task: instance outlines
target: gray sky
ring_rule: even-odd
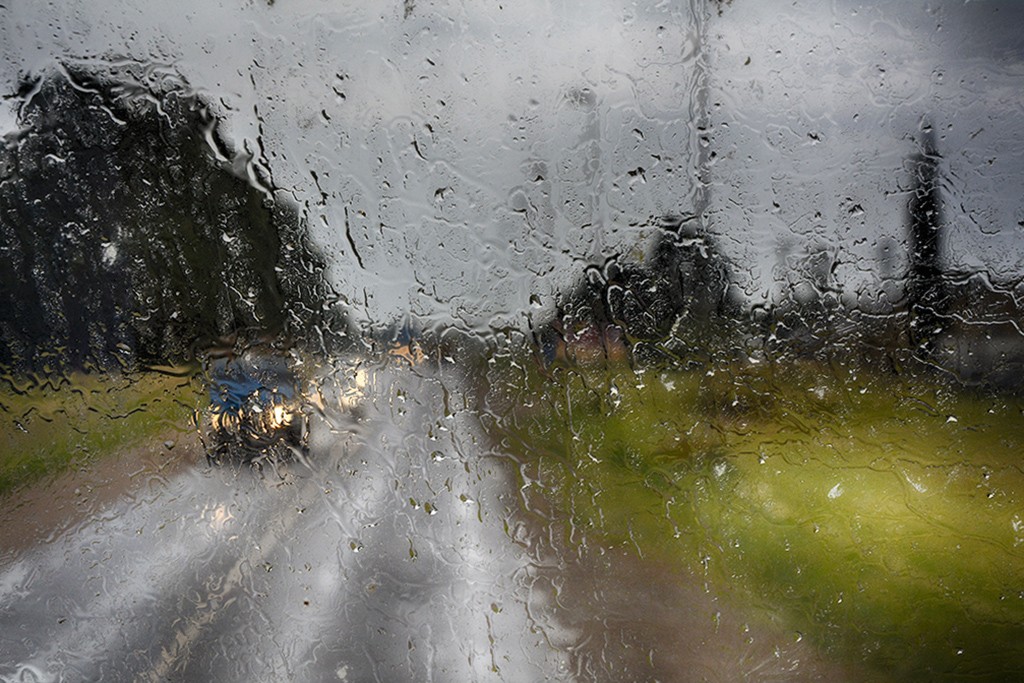
[[[695,185],[696,9],[686,2],[634,3],[618,0],[584,3],[525,0],[492,3],[418,0],[407,18],[401,1],[280,0],[271,6],[256,0],[59,0],[51,5],[25,0],[0,0],[0,82],[9,93],[21,73],[43,73],[60,60],[132,60],[169,66],[217,103],[235,145],[263,156],[277,185],[308,210],[310,227],[332,262],[332,276],[359,316],[384,320],[408,310],[477,328],[521,324],[535,294],[543,304],[603,253],[642,253],[653,215],[692,210]],[[999,277],[1018,277],[1024,268],[1022,182],[1024,175],[1024,47],[1019,34],[1024,3],[881,3],[876,7],[733,0],[706,25],[712,111],[711,223],[752,302],[774,296],[773,271],[781,254],[824,244],[839,262],[837,277],[847,288],[878,288],[880,246],[901,239],[908,177],[902,166],[922,115],[931,117],[943,152],[952,266],[993,269]],[[9,109],[0,112],[0,126],[14,125]]]
[[[735,238],[735,248],[751,266],[751,293],[764,291],[771,261],[763,256],[788,241],[795,250],[811,242],[828,243],[841,261],[836,276],[850,287],[872,288],[879,275],[878,246],[887,238],[902,240],[908,176],[902,164],[916,149],[914,137],[924,116],[932,122],[941,154],[949,238],[946,260],[951,267],[992,270],[995,277],[1018,278],[1024,269],[1022,242],[1024,157],[1024,42],[1018,29],[1024,16],[1024,3],[877,3],[884,9],[843,2],[824,12],[817,2],[807,9],[738,0],[713,22],[709,44],[719,107],[715,119],[719,158],[713,169],[717,231]]]

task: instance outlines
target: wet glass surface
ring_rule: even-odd
[[[1007,681],[1024,677],[1023,279],[1024,45],[1017,3],[795,3],[732,1],[555,3],[345,2],[67,2],[0,6],[0,680],[591,681]]]

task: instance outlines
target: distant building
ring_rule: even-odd
[[[936,320],[940,328],[934,339],[934,360],[941,367],[954,374],[966,384],[988,386],[1024,394],[1024,285],[1019,284],[1014,288],[992,283],[985,273],[946,273],[944,289],[945,293],[944,314]]]

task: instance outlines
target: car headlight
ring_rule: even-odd
[[[276,430],[286,428],[292,424],[295,415],[283,405],[278,404],[273,406],[269,413],[269,428]]]

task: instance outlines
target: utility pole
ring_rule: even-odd
[[[941,159],[936,147],[933,129],[926,121],[922,126],[919,150],[910,160],[910,167],[913,174],[913,184],[908,207],[908,229],[909,267],[907,277],[907,293],[910,343],[926,359],[932,359],[942,329],[946,300],[940,257],[944,242],[944,223],[941,204],[939,163]]]
[[[710,59],[708,53],[708,28],[712,11],[711,4],[718,4],[713,0],[705,0],[697,4],[694,18],[695,22],[696,41],[694,93],[695,108],[695,133],[696,185],[694,200],[694,216],[698,232],[703,235],[707,233],[708,221],[707,213],[710,205],[710,135],[711,117],[709,104],[710,90]]]

